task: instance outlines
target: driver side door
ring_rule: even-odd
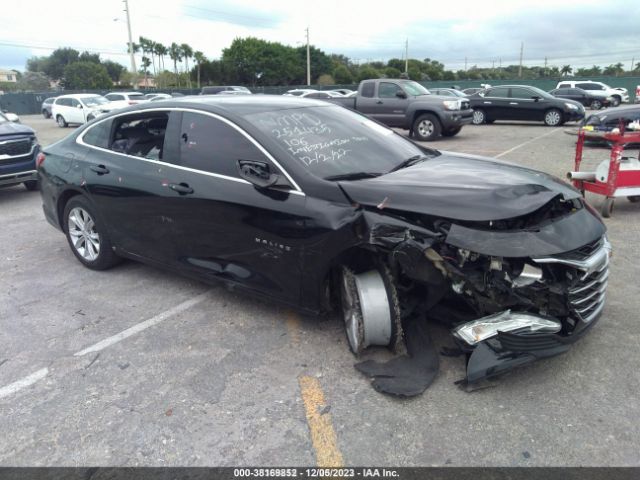
[[[403,127],[406,121],[406,112],[409,102],[406,94],[401,87],[394,83],[390,82],[380,82],[378,85],[378,93],[376,114],[372,116],[386,125],[392,127]]]

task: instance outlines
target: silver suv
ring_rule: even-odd
[[[612,99],[611,105],[615,107],[623,103],[629,103],[629,95],[627,89],[619,87],[617,88],[613,88],[601,82],[586,80],[581,81],[560,81],[555,88],[580,88],[588,91],[593,94],[598,92],[602,92],[604,98],[611,97]]]

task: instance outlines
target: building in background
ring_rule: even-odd
[[[10,82],[14,83],[17,82],[17,71],[13,70],[4,69],[0,68],[0,82]]]

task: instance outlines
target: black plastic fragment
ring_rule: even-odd
[[[396,357],[384,363],[370,360],[356,364],[355,368],[364,374],[372,378],[372,385],[379,392],[402,397],[412,397],[423,393],[433,382],[438,372],[439,364],[439,355],[431,340],[424,317],[412,316],[405,321],[405,338],[408,354]]]

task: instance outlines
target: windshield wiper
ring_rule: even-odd
[[[352,172],[348,173],[324,177],[325,180],[333,181],[342,180],[356,180],[368,178],[372,178],[377,177],[381,175],[381,173],[369,172]]]
[[[424,155],[420,154],[411,157],[405,160],[390,170],[388,173],[394,172],[401,169],[405,168],[420,162],[430,159],[431,157]]]

